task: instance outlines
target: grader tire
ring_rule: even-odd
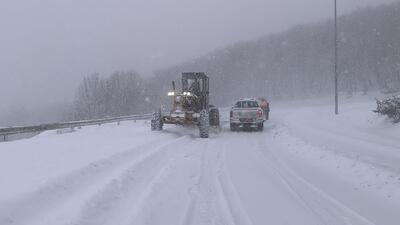
[[[203,110],[200,112],[199,123],[199,132],[200,138],[209,138],[209,129],[210,123],[209,118],[209,114],[207,110]]]
[[[161,110],[159,110],[155,112],[154,111],[153,116],[151,122],[151,130],[154,131],[159,131],[163,129],[163,124]]]

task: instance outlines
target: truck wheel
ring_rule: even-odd
[[[200,112],[199,123],[199,132],[200,138],[208,138],[209,136],[209,127],[210,125],[209,114],[207,110],[203,110]]]
[[[264,125],[263,121],[262,123],[259,123],[258,126],[258,131],[263,131]]]
[[[209,115],[210,125],[215,127],[219,127],[220,126],[220,122],[219,111],[217,108],[214,108],[210,109]]]
[[[230,124],[230,130],[233,131],[237,131],[237,126],[235,124],[231,123]]]
[[[163,124],[161,110],[159,110],[155,112],[154,111],[153,116],[151,122],[151,130],[154,131],[159,131],[163,129]]]

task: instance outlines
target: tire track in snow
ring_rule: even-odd
[[[193,186],[191,189],[190,187],[188,191],[189,193],[190,199],[185,211],[184,214],[182,221],[180,224],[181,225],[189,225],[193,224],[193,219],[195,208],[197,204],[197,195],[193,190]]]
[[[182,222],[179,224],[184,225],[189,225],[193,224],[194,214],[196,207],[198,203],[199,193],[199,187],[200,183],[202,180],[204,175],[205,161],[205,151],[201,151],[199,174],[200,175],[192,175],[192,183],[188,189],[188,192],[190,199],[183,216]]]
[[[320,220],[323,225],[327,225],[329,224],[321,213],[314,209],[309,203],[289,182],[279,171],[278,169],[269,164],[265,166],[269,167],[267,168],[269,169],[274,172],[274,173],[280,180],[284,186],[300,203],[314,215]],[[261,156],[264,157],[266,156]]]
[[[123,225],[134,224],[135,217],[140,213],[141,206],[154,190],[159,183],[166,177],[171,165],[171,161],[169,158],[166,163],[152,172],[147,171],[146,177],[148,178],[140,177],[144,171],[147,167],[143,165],[143,168],[136,168],[134,167],[125,172],[120,178],[116,178],[89,200],[81,210],[81,215],[75,221],[69,224],[80,225],[95,225],[108,224]]]
[[[193,177],[192,183],[190,187],[188,188],[190,199],[182,220],[181,225],[186,225],[213,224],[223,224],[220,218],[215,214],[216,210],[216,200],[218,196],[215,195],[219,193],[217,193],[214,180],[215,177],[213,175],[216,171],[216,167],[215,158],[209,154],[213,154],[214,148],[210,148],[211,140],[207,140],[207,143],[201,148],[195,150],[201,151],[200,162],[199,175]],[[212,150],[211,152],[207,150]]]
[[[128,169],[120,176],[114,179],[105,186],[89,200],[85,204],[81,209],[81,213],[75,221],[68,224],[81,225],[102,225],[100,224],[124,225],[135,224],[136,218],[142,210],[147,200],[160,186],[163,182],[170,174],[175,160],[175,156],[178,150],[173,146],[165,151],[161,151]],[[179,144],[187,144],[185,142]]]
[[[194,177],[193,178],[193,182],[189,189],[190,200],[186,210],[183,218],[182,225],[203,224],[221,224],[216,222],[216,221],[220,220],[216,214],[215,216],[215,200],[216,198],[215,183],[211,183],[214,177],[210,176],[215,173],[215,160],[213,157],[209,157],[209,153],[208,149],[210,149],[209,143],[208,141],[207,146],[202,146],[205,148],[198,149],[196,150],[201,151],[200,162],[199,175]]]
[[[246,212],[241,206],[240,199],[230,178],[225,166],[225,143],[213,140],[209,142],[211,145],[205,146],[203,150],[202,148],[200,172],[189,189],[190,200],[186,209],[181,225],[202,224],[219,224],[242,225],[253,225]]]
[[[154,142],[138,146],[124,152],[118,153],[108,158],[91,163],[83,168],[57,179],[51,183],[41,188],[34,192],[13,201],[12,200],[0,206],[0,220],[1,224],[11,224],[15,225],[24,224],[54,224],[50,221],[59,217],[58,213],[64,214],[73,207],[74,203],[70,200],[77,196],[78,202],[82,203],[88,196],[92,195],[93,190],[103,186],[128,168],[143,161],[166,148],[186,138],[187,137],[183,136],[161,144],[154,146]]]
[[[223,149],[218,152],[218,158],[219,166],[217,176],[218,186],[221,193],[222,199],[226,208],[230,215],[230,219],[232,220],[234,225],[253,225],[253,223],[245,209],[244,209],[239,196],[234,185],[233,184],[226,166],[226,145],[224,145]]]
[[[189,148],[186,146],[197,146],[196,144],[199,139],[190,142],[181,144],[174,149],[174,151],[169,151],[171,154],[167,157],[161,156],[166,159],[163,161],[172,160],[165,173],[160,180],[153,185],[149,186],[151,191],[146,195],[141,203],[134,203],[138,200],[131,201],[131,206],[124,211],[129,211],[130,224],[141,224],[145,225],[162,224],[181,224],[185,216],[185,212],[189,211],[188,205],[191,200],[190,192],[189,194],[188,191],[198,180],[198,175],[200,174],[201,154],[203,152],[195,148]],[[134,208],[134,204],[139,206],[135,207]]]
[[[325,224],[329,224],[364,225],[375,225],[374,223],[338,201],[323,191],[296,174],[295,172],[285,165],[279,157],[270,150],[266,151],[262,151],[259,147],[259,155],[264,158],[267,163],[266,165],[274,171],[280,178],[283,183],[293,195],[303,202],[305,206]],[[264,153],[268,152],[268,156]]]

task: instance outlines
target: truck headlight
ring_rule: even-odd
[[[190,92],[183,92],[183,95],[186,96],[192,96],[192,93]]]
[[[175,96],[175,92],[168,92],[168,96]]]

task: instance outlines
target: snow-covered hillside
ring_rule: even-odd
[[[214,131],[209,139],[197,139],[197,130],[166,125],[163,132],[150,132],[148,121],[142,121],[86,127],[71,133],[58,134],[53,130],[29,139],[12,142],[0,143],[0,224],[58,225],[71,224],[111,225],[148,224],[244,224],[300,224],[304,225],[321,224],[356,224],[396,225],[400,219],[400,127],[373,113],[375,102],[370,99],[347,100],[341,107],[341,115],[333,116],[332,107],[323,102],[291,102],[272,104],[271,120],[267,122],[265,132],[229,132],[229,124],[225,122],[221,132]]]

